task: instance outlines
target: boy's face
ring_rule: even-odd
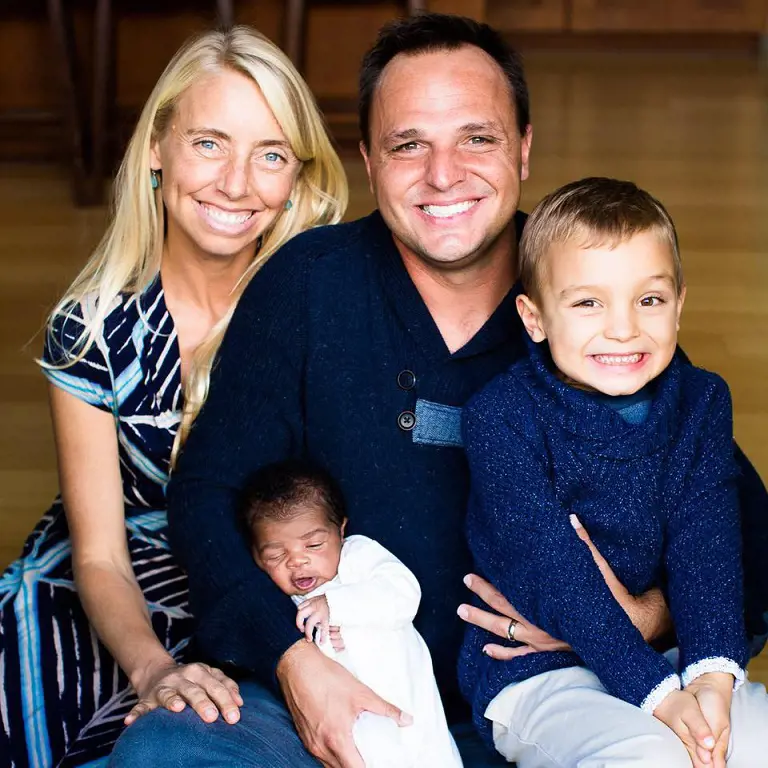
[[[327,512],[320,503],[305,503],[298,506],[296,515],[288,520],[267,520],[257,523],[254,528],[253,556],[257,563],[286,595],[304,595],[334,578],[337,574],[346,519],[340,528],[329,522]]]
[[[655,232],[642,232],[613,247],[580,248],[575,242],[554,245],[544,257],[541,294],[536,304],[526,295],[518,298],[518,310],[533,341],[548,340],[553,360],[560,371],[575,382],[611,396],[633,394],[661,373],[669,364],[674,354],[685,290],[678,292],[675,284],[673,255],[669,246]]]

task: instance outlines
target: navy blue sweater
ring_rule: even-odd
[[[348,502],[349,532],[367,535],[395,553],[418,578],[423,594],[416,625],[429,647],[448,716],[469,718],[457,687],[456,664],[465,628],[455,610],[468,596],[461,580],[472,566],[463,531],[468,487],[466,460],[460,445],[460,408],[472,394],[525,351],[512,293],[466,346],[451,355],[407,271],[381,216],[375,214],[354,223],[314,230],[296,237],[268,262],[247,287],[228,329],[212,379],[209,399],[194,426],[169,489],[170,541],[189,574],[192,611],[199,620],[196,640],[209,657],[253,670],[263,682],[271,682],[278,657],[300,637],[295,625],[295,607],[255,565],[235,526],[234,501],[248,473],[268,462],[303,453],[324,465],[339,480]],[[517,218],[518,233],[525,217]]]
[[[676,359],[661,376],[646,420],[633,425],[601,400],[563,383],[554,373],[545,345],[532,345],[531,357],[514,365],[471,400],[464,410],[464,435],[471,476],[467,536],[478,570],[498,587],[526,618],[572,646],[574,653],[536,653],[501,663],[482,654],[483,645],[493,639],[481,629],[468,630],[460,666],[460,682],[479,726],[488,730],[483,715],[488,704],[507,684],[567,666],[585,663],[613,695],[651,711],[667,691],[680,686],[676,669],[647,644],[610,593],[589,552],[570,525],[569,515],[575,512],[624,585],[635,595],[659,585],[665,590],[678,637],[682,678],[715,668],[739,673],[749,658],[744,621],[740,534],[730,395],[723,379]]]
[[[199,622],[195,637],[200,654],[218,663],[231,663],[251,671],[265,684],[274,684],[274,669],[279,656],[300,637],[294,625],[295,607],[255,565],[235,523],[235,499],[248,474],[268,462],[302,453],[324,464],[340,481],[349,505],[350,533],[367,534],[395,553],[417,575],[424,594],[416,624],[432,652],[438,683],[451,719],[468,716],[457,686],[456,664],[465,626],[456,615],[456,607],[469,597],[461,581],[472,565],[463,530],[470,477],[461,444],[459,408],[479,389],[526,352],[512,291],[476,336],[452,355],[408,274],[379,213],[353,223],[313,230],[295,237],[258,272],[241,298],[212,373],[210,395],[194,426],[168,490],[170,542],[189,575],[191,609]],[[765,490],[747,462],[750,482],[744,486],[751,540],[768,536]],[[768,606],[768,579],[762,580],[766,587],[754,604]],[[515,222],[518,236],[525,218],[519,214]],[[755,555],[756,576],[766,572]]]

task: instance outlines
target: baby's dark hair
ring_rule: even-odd
[[[250,540],[253,536],[254,526],[263,520],[278,521],[290,520],[297,514],[296,506],[303,503],[318,504],[326,510],[328,522],[340,528],[346,516],[346,506],[340,487],[333,477],[321,467],[305,459],[289,459],[266,465],[250,476],[240,498],[239,513],[239,523]]]

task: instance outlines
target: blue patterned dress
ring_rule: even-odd
[[[10,565],[0,580],[0,768],[64,766],[100,764],[121,731],[123,719],[136,700],[126,678],[90,626],[79,601],[73,581],[70,538],[62,505],[58,499],[27,540],[20,559]],[[176,333],[158,278],[142,295],[124,295],[115,301],[94,344],[82,360],[67,368],[44,371],[52,383],[93,406],[113,414],[118,435],[128,545],[136,577],[146,599],[157,636],[173,656],[180,659],[191,631],[186,577],[170,555],[166,539],[165,495],[171,451],[180,416],[181,397],[180,354]],[[43,359],[51,363],[62,363],[82,328],[82,318],[90,316],[95,307],[87,298],[65,318],[57,318],[47,338]]]

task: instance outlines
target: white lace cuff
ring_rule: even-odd
[[[734,661],[724,657],[708,657],[686,667],[682,674],[682,683],[684,687],[700,676],[707,673],[716,672],[728,673],[734,675],[734,691],[738,690],[744,682],[746,678],[746,672]]]
[[[660,682],[649,694],[641,704],[641,709],[651,714],[671,692],[681,689],[681,681],[679,676],[675,674],[671,674]]]

